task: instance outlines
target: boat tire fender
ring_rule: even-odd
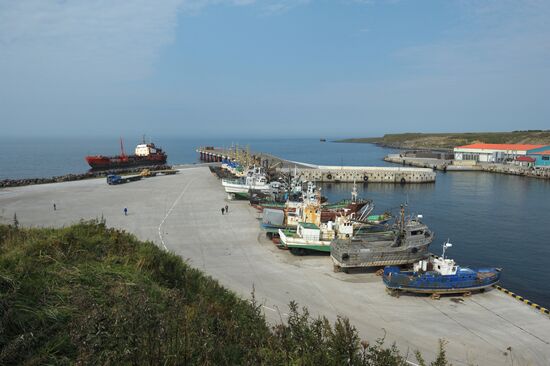
[[[329,173],[330,174],[327,174],[326,178],[330,180],[334,177],[331,176],[333,175]]]
[[[369,178],[368,175],[365,174],[363,177],[363,181],[366,182],[368,182]]]

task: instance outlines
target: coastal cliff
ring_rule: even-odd
[[[526,131],[500,132],[448,133],[416,133],[386,134],[382,137],[356,138],[352,138],[337,140],[334,142],[349,143],[372,143],[380,146],[403,149],[433,149],[450,150],[457,146],[465,145],[479,142],[488,143],[511,144],[539,144],[550,145],[550,130],[530,130]]]

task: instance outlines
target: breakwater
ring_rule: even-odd
[[[148,169],[152,171],[161,170],[167,170],[171,169],[171,165],[160,165],[162,166],[140,167],[125,169],[117,169],[106,171],[89,171],[85,173],[77,174],[68,174],[59,176],[40,178],[9,179],[0,180],[0,188],[14,187],[38,184],[56,183],[81,180],[101,177],[105,177],[109,174],[124,174],[139,173],[144,169]]]
[[[297,173],[301,176],[303,180],[325,183],[332,182],[338,183],[343,182],[386,183],[397,183],[401,184],[412,183],[428,183],[435,182],[436,178],[436,174],[432,169],[420,168],[382,167],[330,166],[319,166],[316,168],[306,168],[296,169]]]
[[[220,162],[224,160],[238,161],[243,166],[257,165],[264,167],[269,172],[276,171],[286,173],[294,172],[305,181],[324,183],[331,182],[337,183],[341,182],[390,183],[406,184],[411,183],[431,183],[436,181],[436,175],[433,169],[418,168],[351,166],[324,166],[287,160],[268,154],[235,149],[224,149],[212,147],[201,147],[196,150],[199,155],[200,160],[210,162]]]

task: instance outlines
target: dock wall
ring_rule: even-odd
[[[324,183],[331,182],[351,182],[378,183],[396,183],[400,184],[413,183],[426,183],[435,182],[436,174],[432,169],[418,168],[384,167],[362,167],[346,166],[342,167],[320,166],[318,168],[312,169],[297,169],[298,174],[305,180]]]
[[[388,162],[409,166],[429,168],[442,171],[480,171],[529,177],[546,179],[550,179],[550,169],[545,168],[537,169],[510,164],[486,163],[462,164],[458,161],[427,158],[422,158],[402,156],[396,154],[392,154],[385,157],[384,160]]]
[[[400,184],[415,183],[426,183],[435,182],[436,174],[432,169],[404,167],[369,167],[347,166],[320,166],[298,162],[290,161],[268,154],[262,153],[250,153],[254,160],[266,168],[270,167],[281,172],[296,172],[301,176],[302,180],[317,182],[345,182],[384,183],[396,183]],[[235,155],[234,152],[218,148],[210,147],[201,147],[196,150],[202,161],[211,162],[219,162],[225,159],[234,159]]]

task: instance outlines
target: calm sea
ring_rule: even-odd
[[[396,212],[401,203],[408,203],[409,210],[423,215],[425,221],[437,235],[430,249],[439,255],[443,241],[449,238],[454,247],[447,252],[461,265],[480,266],[495,266],[504,268],[502,286],[546,307],[550,307],[550,272],[547,268],[550,257],[550,181],[478,172],[438,172],[436,184],[408,185],[376,184],[359,184],[360,195],[375,200],[377,213],[390,209]],[[330,165],[392,165],[382,161],[383,156],[394,151],[367,144],[353,144],[323,143],[316,139],[257,140],[239,141],[208,139],[187,139],[169,138],[154,141],[166,150],[171,164],[198,162],[195,148],[202,145],[229,146],[234,142],[244,146],[249,145],[252,150],[270,153],[291,160]],[[119,151],[118,139],[32,139],[0,141],[4,149],[0,157],[0,179],[10,178],[41,177],[83,172],[88,169],[83,156],[90,154],[115,154]],[[324,184],[322,193],[332,200],[350,197],[351,184]],[[127,141],[127,151],[131,151],[138,140]]]

